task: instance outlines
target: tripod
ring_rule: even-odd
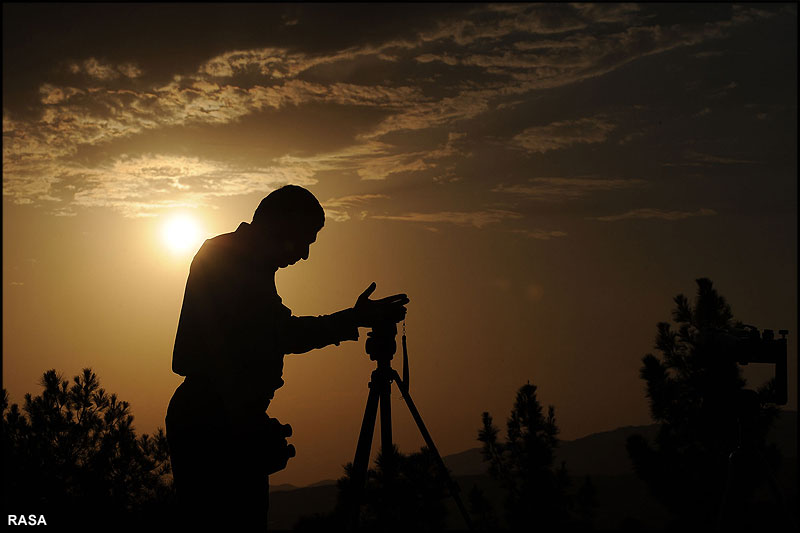
[[[459,496],[459,487],[452,479],[408,391],[407,356],[405,333],[402,338],[405,368],[404,373],[405,379],[401,379],[397,372],[391,367],[391,360],[396,350],[396,324],[391,322],[374,326],[368,334],[366,350],[372,360],[377,362],[377,368],[371,374],[368,397],[357,445],[352,472],[354,490],[350,520],[350,526],[354,529],[358,526],[361,499],[365,487],[376,418],[379,405],[381,420],[381,448],[383,457],[388,458],[393,455],[391,412],[391,381],[396,383],[417,426],[429,449],[433,454],[441,472],[468,528],[472,529],[469,516]]]
[[[718,530],[744,526],[743,515],[751,505],[750,499],[758,484],[766,479],[775,507],[783,514],[784,524],[795,530],[796,526],[783,495],[763,453],[763,443],[755,438],[755,427],[759,409],[759,399],[756,391],[745,389],[739,392],[738,404],[739,414],[737,418],[738,432],[738,444],[728,457],[728,478],[718,515],[716,525]]]

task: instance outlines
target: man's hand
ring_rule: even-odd
[[[396,323],[401,321],[405,318],[406,312],[405,304],[410,302],[406,294],[398,294],[377,300],[370,300],[369,297],[376,289],[376,284],[374,281],[358,298],[354,307],[356,317],[357,325],[361,327],[372,327],[376,324],[389,322]]]
[[[265,454],[266,465],[265,466],[267,474],[272,474],[286,468],[289,459],[296,456],[296,452],[295,448],[292,444],[288,444],[287,437],[292,436],[292,427],[288,424],[282,424],[276,419],[269,417],[265,414],[266,423],[264,427],[265,433],[265,449],[261,452]]]

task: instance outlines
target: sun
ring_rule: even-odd
[[[197,220],[187,215],[176,215],[166,220],[162,227],[162,239],[165,246],[173,253],[180,254],[196,251],[200,244],[202,237],[200,225]]]

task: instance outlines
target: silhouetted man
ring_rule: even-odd
[[[359,296],[354,307],[329,315],[296,318],[277,295],[274,278],[275,271],[308,257],[310,247],[324,223],[324,211],[314,196],[304,188],[288,185],[266,196],[256,210],[251,224],[243,223],[233,232],[207,240],[193,259],[189,273],[174,348],[172,369],[186,378],[173,395],[167,412],[166,425],[182,525],[193,528],[267,527],[268,475],[284,468],[295,449],[285,441],[291,430],[265,414],[276,389],[282,386],[283,357],[358,338],[358,327],[369,327],[378,322],[399,322],[405,317],[407,298],[403,293],[378,300],[368,299],[375,289],[374,283]]]

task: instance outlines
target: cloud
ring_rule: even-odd
[[[733,81],[715,90],[709,94],[709,98],[716,99],[722,98],[728,95],[732,91],[738,87],[738,82]]]
[[[414,157],[414,154],[401,154],[389,155],[365,161],[365,166],[357,170],[358,175],[365,180],[381,180],[385,179],[392,174],[423,171],[434,167],[434,165],[426,162],[421,158]]]
[[[735,6],[729,19],[702,23],[654,24],[645,7],[634,4],[608,5],[493,4],[469,6],[425,29],[371,44],[310,53],[277,46],[229,50],[208,59],[192,72],[176,73],[169,82],[153,82],[137,63],[111,63],[91,56],[71,63],[69,83],[44,82],[39,89],[41,114],[35,118],[3,117],[3,194],[22,204],[58,199],[78,205],[110,205],[127,212],[163,205],[141,199],[156,182],[132,171],[126,174],[112,169],[114,162],[105,161],[99,166],[86,169],[76,156],[87,149],[173,127],[179,137],[180,128],[193,125],[226,125],[268,110],[287,110],[308,105],[348,106],[361,110],[380,110],[383,118],[356,137],[355,144],[334,152],[301,157],[288,154],[254,170],[229,162],[209,161],[220,179],[231,180],[223,194],[245,193],[287,177],[311,181],[318,172],[332,169],[353,172],[364,180],[378,180],[434,170],[465,153],[458,137],[428,150],[389,142],[393,134],[438,130],[465,131],[467,123],[497,110],[518,104],[533,90],[560,87],[604,75],[643,57],[724,37],[736,26],[776,14],[766,10]],[[617,125],[602,115],[529,127],[512,138],[514,146],[536,154],[607,141]],[[573,197],[593,190],[576,182],[557,191],[557,183],[534,182],[527,185],[529,197]],[[164,181],[164,191],[207,201],[213,194],[182,178],[177,180],[191,187],[183,192]],[[362,76],[366,65],[383,65],[397,63],[387,74]],[[728,164],[742,161],[694,158],[694,164]],[[435,61],[446,65],[446,74],[430,74]],[[133,160],[148,169],[150,154]],[[103,204],[102,195],[110,193],[115,200]],[[451,168],[437,174],[450,180]],[[503,192],[526,193],[508,186]]]
[[[691,151],[686,153],[686,157],[694,163],[701,165],[709,165],[722,164],[726,165],[733,164],[757,164],[757,162],[752,160],[738,158],[719,156]]]
[[[721,165],[754,164],[759,164],[758,161],[733,157],[729,157],[710,154],[693,151],[686,151],[684,154],[685,161],[674,163],[664,163],[664,166],[671,167],[692,166],[709,167]]]
[[[671,221],[681,220],[693,217],[704,216],[712,216],[718,214],[714,210],[706,208],[702,208],[695,211],[672,211],[650,208],[640,208],[616,215],[611,215],[591,218],[594,220],[609,222],[614,221],[634,219],[655,219]]]
[[[50,212],[55,216],[60,217],[70,217],[77,216],[77,212],[70,208],[58,208]]]
[[[425,170],[434,166],[423,159],[429,152],[402,152],[392,145],[376,141],[366,141],[365,143],[353,145],[335,152],[318,154],[306,157],[292,156],[288,155],[280,158],[279,164],[303,169],[312,174],[323,171],[337,170],[354,172],[363,180],[382,180],[393,174]]]
[[[267,193],[282,185],[289,183],[308,186],[316,183],[307,170],[290,166],[252,167],[243,168],[223,162],[189,157],[146,154],[142,156],[123,156],[106,165],[90,170],[71,167],[62,172],[62,176],[79,174],[81,186],[73,195],[70,204],[79,207],[109,207],[128,217],[153,216],[160,210],[182,207],[196,208],[212,206],[215,198],[250,194],[256,192]]]
[[[47,105],[58,104],[67,101],[77,95],[81,95],[85,94],[85,91],[74,87],[58,87],[46,83],[41,86],[39,90],[41,96],[40,103]]]
[[[45,84],[40,90],[43,103],[48,104],[39,120],[31,121],[3,120],[4,157],[11,156],[21,160],[43,154],[48,158],[74,155],[81,146],[95,146],[115,139],[133,136],[154,129],[199,124],[227,124],[259,111],[316,102],[375,107],[398,107],[424,99],[418,88],[377,86],[368,87],[336,82],[328,86],[293,79],[271,87],[257,85],[247,89],[231,85],[222,85],[202,79],[177,78],[169,83],[149,90],[117,89],[94,87],[83,89]]]
[[[34,165],[27,165],[13,174],[5,169],[13,166],[13,161],[4,158],[3,195],[10,198],[16,204],[23,205],[53,201],[54,196],[53,191],[62,181],[53,164],[41,163]]]
[[[554,238],[559,238],[567,236],[566,232],[555,230],[548,230],[534,229],[532,230],[524,229],[511,230],[514,233],[520,234],[528,238],[539,240],[550,240]]]
[[[357,208],[361,209],[361,214],[363,214],[363,205],[374,200],[388,199],[389,196],[382,194],[363,194],[361,195],[353,195],[342,197],[332,198],[322,203],[327,218],[339,222],[346,221],[351,219],[350,210]]]
[[[398,43],[394,43],[387,46],[379,47],[370,46],[354,47],[325,54],[308,54],[291,51],[285,48],[273,47],[229,51],[212,58],[199,67],[198,72],[217,78],[227,78],[242,74],[258,74],[268,79],[291,79],[315,67],[328,64],[353,61],[366,56],[382,56],[386,49],[407,45]]]
[[[428,34],[421,34],[422,43],[452,40],[460,46],[447,50],[440,44],[437,51],[416,54],[415,60],[426,63],[439,61],[450,66],[479,67],[487,73],[510,78],[512,92],[558,87],[606,74],[640,58],[722,37],[732,28],[750,21],[757,17],[772,16],[768,11],[755,15],[747,10],[738,10],[732,19],[701,23],[684,23],[667,26],[653,24],[648,26],[640,24],[646,17],[638,14],[639,6],[630,4],[622,6],[586,5],[567,6],[523,5],[474,11],[475,20],[453,21]],[[617,30],[621,24],[626,28],[622,31]]]
[[[69,68],[70,72],[74,74],[84,74],[96,80],[103,81],[107,81],[116,79],[122,76],[131,79],[140,77],[143,72],[138,66],[132,63],[126,63],[115,65],[101,62],[94,57],[90,57],[81,63],[72,63]]]
[[[414,105],[401,108],[398,112],[385,119],[370,132],[362,137],[372,139],[381,137],[393,132],[401,131],[429,129],[447,125],[452,125],[458,122],[474,118],[490,109],[489,101],[498,95],[498,91],[490,90],[471,90],[461,92],[454,96],[443,97],[437,101],[420,101]]]
[[[424,42],[451,41],[460,46],[468,46],[481,41],[496,41],[513,34],[548,35],[555,35],[584,29],[593,22],[603,22],[602,18],[620,21],[620,16],[623,10],[635,11],[637,7],[618,9],[616,18],[609,10],[601,8],[595,10],[565,5],[539,4],[492,4],[478,7],[465,17],[460,19],[442,22],[436,29],[419,34],[419,39]]]
[[[466,154],[459,145],[466,134],[451,132],[445,142],[428,150],[408,151],[391,144],[371,139],[362,139],[361,144],[355,144],[333,152],[304,157],[287,155],[279,159],[279,163],[304,168],[312,173],[335,170],[353,172],[363,180],[385,180],[391,175],[422,171],[436,168],[439,160]]]
[[[415,212],[399,215],[373,215],[369,218],[388,220],[429,223],[447,223],[464,226],[472,226],[478,228],[482,228],[487,225],[497,223],[506,220],[523,218],[521,214],[514,212],[502,210],[482,210],[469,212],[463,211],[445,211],[426,213],[421,213]]]
[[[574,120],[554,122],[548,125],[531,127],[513,137],[512,142],[532,153],[543,153],[553,150],[557,150],[569,147],[576,144],[592,144],[606,141],[610,132],[614,130],[616,126],[604,118],[594,117]]]
[[[378,87],[371,91],[364,87],[341,83],[325,86],[294,80],[275,87],[257,86],[247,90],[202,80],[178,79],[150,91],[92,88],[85,90],[44,84],[41,89],[42,101],[47,105],[38,121],[22,121],[3,116],[4,195],[12,196],[17,203],[33,203],[44,198],[59,180],[53,175],[94,176],[83,181],[83,188],[96,186],[94,193],[85,190],[76,196],[77,205],[88,205],[86,201],[101,203],[100,198],[109,192],[105,179],[97,179],[96,175],[107,175],[107,169],[84,169],[72,160],[81,147],[102,145],[116,139],[128,138],[158,128],[178,127],[193,124],[223,124],[232,122],[258,109],[283,107],[311,101],[331,102],[343,105],[358,104],[376,107],[397,105],[419,98],[418,89]],[[302,161],[293,161],[289,158],[279,162],[280,168],[305,181],[317,170],[328,168],[357,168],[363,179],[383,179],[394,173],[423,170],[434,166],[420,159],[426,155],[433,159],[437,154],[403,154],[382,143],[366,141],[363,145],[328,157],[316,158],[328,161],[317,168]],[[249,169],[243,168],[233,180],[230,188],[235,188]],[[239,189],[247,193],[253,187],[239,185]],[[144,204],[130,204],[133,209]],[[233,168],[227,172],[233,176]]]
[[[572,178],[548,177],[530,178],[526,184],[508,185],[499,185],[491,190],[494,192],[520,195],[532,200],[553,201],[576,199],[598,191],[608,191],[625,189],[643,186],[646,182],[640,179],[615,179],[582,177]]]
[[[698,52],[692,56],[698,59],[706,59],[720,57],[724,55],[724,52],[711,50],[709,51]]]

